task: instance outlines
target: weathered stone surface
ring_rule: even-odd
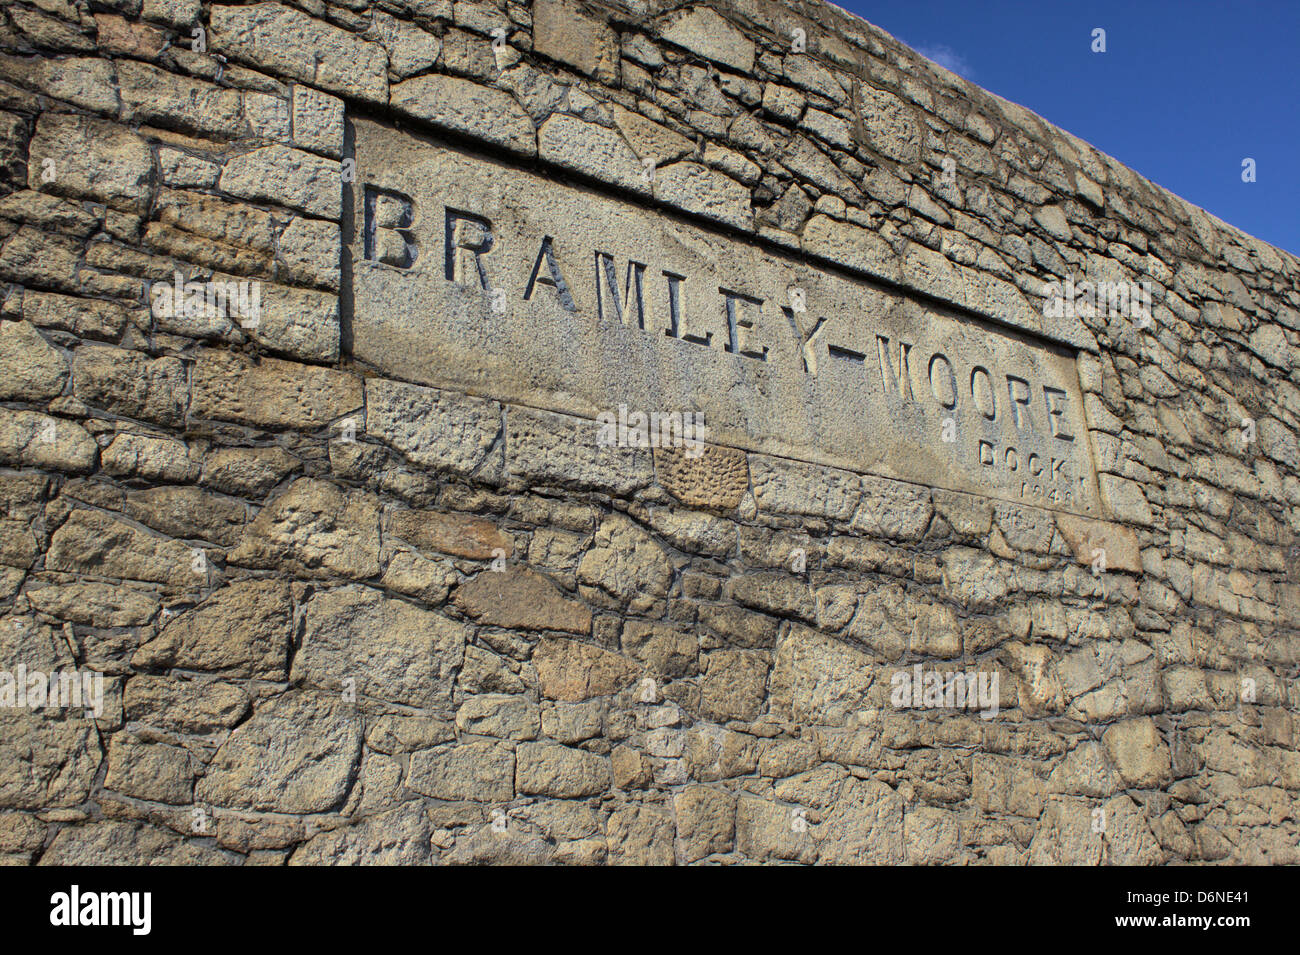
[[[736,835],[737,849],[747,857],[763,862],[783,860],[811,863],[817,860],[817,848],[803,807],[783,805],[748,794],[741,794],[737,802],[736,821]]]
[[[128,320],[128,310],[118,303],[27,290],[23,295],[22,316],[37,327],[58,329],[93,339],[114,340],[120,335]]]
[[[390,99],[391,106],[410,115],[458,133],[463,133],[523,154],[536,155],[537,147],[532,121],[508,93],[479,85],[457,77],[430,74],[403,81],[392,87]]]
[[[246,693],[230,684],[176,679],[141,675],[128,680],[124,694],[123,707],[128,720],[179,732],[203,734],[230,728],[240,722],[249,712],[249,699]]]
[[[192,412],[195,416],[274,428],[295,427],[317,429],[342,415],[362,408],[363,400],[360,381],[348,373],[266,358],[255,364],[242,356],[224,352],[202,352],[194,367]]]
[[[756,47],[742,32],[709,7],[694,7],[680,16],[673,16],[661,29],[663,38],[675,44],[741,73],[752,71]]]
[[[204,585],[208,571],[202,549],[194,548],[180,542],[147,533],[124,521],[96,511],[76,509],[53,535],[46,560],[49,569],[107,577],[153,582],[172,592],[198,590]]]
[[[8,809],[34,809],[77,806],[88,797],[102,758],[102,750],[93,726],[79,717],[56,721],[30,711],[5,708],[0,711],[0,796],[0,807]]]
[[[683,161],[668,165],[656,172],[653,188],[655,198],[682,209],[734,227],[749,230],[753,225],[753,216],[748,189],[729,177],[698,163]]]
[[[699,641],[694,633],[671,626],[640,621],[627,621],[622,636],[622,645],[625,652],[644,663],[646,672],[656,677],[680,677],[696,673]]]
[[[143,139],[120,127],[104,121],[47,112],[40,117],[29,151],[28,188],[78,198],[90,199],[126,210],[143,211],[150,199],[149,179],[152,169],[150,152]],[[45,160],[53,162],[54,177],[46,181],[41,178],[49,167]]]
[[[832,726],[843,725],[850,715],[865,704],[866,693],[873,681],[873,670],[869,665],[870,658],[861,651],[840,641],[801,627],[794,627],[778,645],[770,678],[772,707],[800,722]]]
[[[121,117],[125,122],[152,125],[229,138],[237,135],[243,128],[242,103],[239,92],[202,81],[184,78],[147,64],[124,59],[116,63],[118,93],[121,101]]]
[[[395,536],[424,549],[476,560],[488,560],[499,557],[509,558],[513,550],[513,539],[489,521],[465,516],[459,514],[400,508],[387,511],[384,520],[384,536]]]
[[[105,788],[135,798],[178,805],[190,803],[193,799],[195,772],[192,758],[185,749],[156,742],[146,742],[119,734],[110,746],[107,759],[108,766],[104,781]]]
[[[30,589],[27,593],[28,599],[38,611],[78,624],[111,627],[124,627],[141,625],[151,620],[160,607],[157,595],[148,592],[131,590],[112,584],[84,582],[80,583],[67,583]]]
[[[1140,789],[1157,788],[1169,780],[1171,766],[1170,752],[1154,722],[1148,717],[1123,721],[1108,728],[1102,737],[1107,753],[1127,785]]]
[[[150,359],[140,353],[111,347],[87,346],[76,349],[73,360],[73,391],[78,399],[124,417],[137,418],[166,426],[177,426],[184,423],[188,401],[188,391],[184,366],[179,360],[169,357]]]
[[[682,862],[693,863],[713,854],[730,852],[734,846],[735,832],[736,799],[733,794],[723,789],[704,786],[689,786],[674,796],[674,805]]]
[[[341,157],[344,139],[344,106],[341,100],[307,86],[295,84],[292,95],[292,121],[294,145],[337,158]]]
[[[320,833],[305,842],[293,852],[288,861],[288,865],[379,865],[386,866],[427,864],[430,854],[428,818],[417,803],[407,804],[362,820],[353,825]]]
[[[603,80],[616,79],[618,67],[618,47],[616,34],[606,23],[586,14],[571,0],[538,0],[533,9],[533,50],[537,53]]]
[[[279,447],[272,446],[261,448],[232,448],[215,450],[204,458],[200,482],[204,485],[225,493],[256,498],[261,498],[301,465],[300,460]]]
[[[265,506],[248,528],[244,540],[227,556],[230,563],[257,568],[283,568],[309,576],[340,576],[358,580],[370,579],[379,573],[379,507],[374,497],[356,492],[345,492],[335,485],[312,478],[302,478],[295,482],[281,495]]]
[[[621,515],[610,515],[597,531],[592,547],[582,559],[578,568],[578,580],[604,592],[634,613],[642,613],[650,609],[656,600],[666,594],[673,575],[672,566],[663,550],[644,529]]]
[[[200,606],[172,618],[155,638],[140,647],[132,661],[135,666],[221,672],[234,676],[280,681],[285,680],[289,648],[292,607],[288,587],[280,581],[241,581],[222,588]]]
[[[904,848],[907,863],[913,865],[938,865],[949,863],[961,855],[961,831],[956,815],[945,810],[933,807],[920,807],[906,813],[904,820]]]
[[[538,645],[533,655],[542,694],[549,698],[569,702],[576,702],[617,692],[631,682],[637,674],[637,668],[629,661],[615,653],[573,640],[550,638],[544,638]]]
[[[97,445],[88,433],[77,424],[35,412],[0,409],[0,464],[12,467],[38,467],[81,474],[94,469],[98,453]]]
[[[85,826],[64,828],[58,832],[41,858],[40,865],[58,866],[118,865],[122,866],[163,865],[234,864],[235,860],[226,854],[199,844],[186,841],[176,834],[136,822],[100,821]]]
[[[342,177],[338,163],[306,152],[278,145],[269,145],[227,160],[218,183],[219,188],[232,195],[255,201],[276,203],[325,219],[338,219],[341,213]]]
[[[858,864],[877,864],[896,865],[904,862],[903,799],[885,784],[874,780],[853,780],[845,783],[817,830],[820,863],[837,865]]]
[[[516,789],[521,795],[536,794],[564,798],[575,798],[600,794],[610,787],[611,773],[608,759],[583,750],[544,742],[519,744],[516,753]]]
[[[55,397],[63,392],[69,371],[67,360],[46,342],[31,324],[24,322],[2,322],[0,326],[0,399],[38,401]]]
[[[345,796],[361,752],[362,734],[360,718],[336,697],[305,692],[292,692],[261,704],[248,721],[237,728],[215,754],[206,776],[199,784],[196,796],[203,801],[216,806],[294,813],[323,812],[337,807]]]
[[[594,423],[582,419],[513,407],[507,414],[506,449],[506,470],[510,477],[535,483],[594,489],[624,495],[653,482],[652,455],[637,448],[600,447],[598,428]]]
[[[101,465],[107,473],[121,477],[133,477],[153,481],[178,482],[192,481],[198,476],[199,468],[189,455],[189,450],[183,442],[168,438],[131,434],[119,434],[101,453]]]
[[[1140,547],[1136,534],[1121,525],[1092,521],[1070,515],[1058,514],[1056,520],[1057,527],[1080,563],[1098,567],[1100,571],[1111,569],[1140,573],[1142,569]]]
[[[450,702],[452,680],[463,659],[468,628],[445,617],[364,587],[348,587],[316,596],[307,604],[303,637],[294,658],[291,676],[295,683],[331,690],[354,689],[358,699],[363,697],[422,708],[445,706]]]
[[[647,194],[651,192],[649,178],[637,155],[616,130],[569,115],[555,114],[545,121],[538,132],[538,152],[541,159],[618,186]]]
[[[366,382],[366,433],[399,451],[415,464],[433,469],[468,475],[479,469],[501,432],[501,410],[498,404],[444,391],[370,377]]]
[[[674,824],[670,812],[655,806],[632,804],[611,813],[606,824],[606,840],[609,862],[614,865],[669,866],[674,864]]]
[[[515,629],[538,630],[555,630],[580,634],[589,632],[591,625],[591,612],[577,601],[567,597],[544,575],[516,566],[509,566],[503,571],[485,570],[456,589],[453,600],[461,610],[481,623]]]
[[[455,724],[462,732],[505,739],[527,740],[536,738],[540,730],[541,721],[538,705],[522,695],[488,694],[467,698],[457,711]]]
[[[422,750],[411,755],[406,785],[414,791],[440,799],[486,802],[507,802],[515,795],[515,755],[509,747],[493,741],[483,740]]]
[[[213,49],[230,54],[247,63],[332,92],[382,104],[387,99],[386,54],[379,44],[365,42],[353,34],[292,8],[275,3],[257,3],[246,6],[214,6],[211,11],[211,41]]]
[[[654,453],[656,473],[661,485],[677,499],[688,506],[718,510],[731,510],[739,505],[749,487],[749,471],[746,454],[735,449],[712,446],[704,446],[699,455],[692,455],[688,449],[676,448],[659,448]]]
[[[719,722],[731,720],[754,720],[762,710],[767,696],[767,679],[770,662],[767,653],[745,650],[718,650],[708,655],[708,660],[701,683],[701,707],[705,716]]]

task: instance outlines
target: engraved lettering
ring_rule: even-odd
[[[524,300],[530,300],[538,283],[549,286],[554,290],[557,300],[566,311],[573,312],[578,311],[568,286],[557,264],[553,249],[553,239],[549,235],[544,237],[524,293]],[[546,265],[547,273],[541,274],[543,263]]]
[[[1068,395],[1065,391],[1047,386],[1043,386],[1044,398],[1048,417],[1049,429],[1053,437],[1066,441],[1074,441],[1074,436],[1065,430],[1065,407],[1068,402]]]
[[[598,320],[604,323],[612,320],[607,317],[607,311],[613,311],[612,321],[622,324],[635,312],[635,326],[641,329],[645,328],[643,277],[647,265],[630,260],[628,262],[622,299],[620,300],[616,267],[613,255],[597,251],[595,256],[597,304]]]
[[[1028,409],[1031,399],[1031,391],[1029,382],[1021,378],[1011,375],[1006,376],[1013,423],[1017,429],[1033,431],[1032,419],[1029,414]]]
[[[958,403],[958,396],[956,376],[951,362],[941,353],[936,352],[931,358],[928,368],[928,375],[932,394],[941,407],[951,410],[956,408]],[[936,368],[939,364],[943,365],[936,375]],[[941,392],[945,391],[949,397],[941,397]]]
[[[418,256],[417,243],[411,228],[416,213],[413,199],[397,191],[368,185],[364,188],[363,208],[364,212],[363,233],[364,259],[404,269],[410,268]]]
[[[728,330],[728,342],[725,349],[727,352],[765,361],[768,351],[767,346],[755,347],[750,343],[763,300],[719,287],[720,293],[724,295]]]
[[[667,278],[669,297],[669,327],[666,331],[666,336],[706,346],[710,345],[713,332],[707,332],[702,336],[683,332],[683,319],[681,289],[681,283],[685,281],[685,276],[664,270],[663,274]]]
[[[889,356],[889,338],[877,335],[877,341],[882,382],[886,395],[891,391],[891,383],[904,403],[912,397],[911,381],[908,366],[908,354],[912,345],[899,340],[899,364],[896,374]]]
[[[471,284],[467,279],[470,273],[466,266],[467,260],[472,262],[473,275],[477,277],[480,287],[486,290],[490,288],[486,269],[481,257],[491,250],[494,242],[490,221],[473,213],[455,210],[448,207],[445,214],[445,277],[450,281],[460,284]]]

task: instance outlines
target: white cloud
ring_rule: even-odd
[[[965,58],[950,47],[944,44],[936,44],[929,46],[920,46],[915,48],[917,52],[948,70],[969,80],[973,80],[974,71]]]

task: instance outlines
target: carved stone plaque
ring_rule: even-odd
[[[915,296],[701,225],[642,202],[575,184],[359,118],[353,124],[357,170],[349,245],[352,276],[350,343],[354,357],[407,380],[588,418],[640,413],[701,413],[712,443],[1094,516],[1103,516],[1073,350]]]

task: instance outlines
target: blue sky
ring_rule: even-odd
[[[1066,0],[836,0],[837,4],[879,26],[903,42],[986,89],[1022,105],[1106,152],[1142,175],[1248,233],[1300,256],[1300,0],[1149,0],[1070,2]],[[1106,30],[1106,53],[1091,52],[1093,28]],[[1256,161],[1256,182],[1242,182],[1242,160],[1249,157]]]

